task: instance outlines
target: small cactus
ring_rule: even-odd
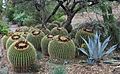
[[[46,35],[40,30],[32,30],[34,31],[30,31],[32,32],[28,34],[26,39],[33,44],[35,48],[39,51],[41,51],[41,39]]]
[[[72,40],[65,36],[58,36],[58,39],[51,40],[48,45],[48,52],[51,58],[60,59],[71,59],[75,58],[75,55],[76,51],[74,42]]]
[[[44,35],[50,34],[50,30],[46,28],[42,28],[41,30],[46,34]]]
[[[61,27],[56,27],[52,29],[51,32],[52,35],[66,35],[67,37],[68,33],[67,30],[65,28]]]
[[[81,29],[76,33],[75,38],[75,40],[78,46],[80,47],[82,43],[83,45],[84,42],[81,37],[86,38],[84,39],[88,39],[88,35],[90,37],[94,35],[95,34],[87,29]]]
[[[41,46],[42,52],[44,55],[48,55],[48,46],[49,42],[53,39],[53,35],[47,35],[43,37],[41,41]]]
[[[6,48],[6,43],[8,39],[13,33],[11,32],[9,33],[7,34],[9,35],[4,35],[1,40],[2,46],[5,50]]]
[[[11,45],[12,43],[18,40],[22,40],[23,39],[24,41],[25,38],[20,35],[16,34],[13,34],[13,35],[9,37],[6,43],[6,49],[8,49]]]
[[[33,45],[29,42],[25,40],[19,40],[15,42],[10,46],[9,50],[8,48],[7,56],[8,60],[9,60],[13,67],[16,72],[27,72],[31,65],[34,64],[36,57],[36,50]]]
[[[56,24],[48,24],[47,28],[51,31],[54,27],[58,27],[58,25]]]
[[[25,26],[23,26],[21,27],[17,29],[16,28],[16,32],[28,32],[29,31],[29,27]]]

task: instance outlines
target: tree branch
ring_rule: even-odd
[[[53,11],[45,21],[45,25],[47,23],[52,16],[56,13],[60,6],[59,2],[55,7]]]

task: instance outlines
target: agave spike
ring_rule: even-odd
[[[86,52],[84,48],[80,48],[78,49],[84,53],[84,54],[88,56],[88,53]]]

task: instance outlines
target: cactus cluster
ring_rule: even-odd
[[[44,55],[48,55],[48,46],[49,42],[53,39],[53,35],[47,35],[43,37],[41,41],[41,46],[42,52]]]
[[[56,27],[52,29],[51,32],[52,35],[66,35],[67,37],[68,33],[67,30],[65,28],[61,27]]]
[[[28,71],[28,70],[33,63],[35,62],[36,56],[36,51],[33,45],[29,42],[25,40],[21,40],[14,42],[9,48],[7,54],[8,59],[12,65],[13,67],[16,72],[24,72]]]
[[[50,58],[61,59],[71,59],[75,58],[75,53],[76,51],[74,42],[72,40],[65,36],[58,36],[58,39],[51,40],[48,45],[48,52],[50,56]]]
[[[81,29],[77,32],[75,36],[75,40],[78,46],[80,47],[82,43],[83,45],[84,42],[81,37],[86,38],[84,39],[88,39],[88,35],[90,37],[94,35],[94,33],[90,31],[89,31],[86,29],[83,28]]]
[[[33,44],[35,48],[39,51],[41,51],[41,39],[45,36],[44,32],[43,32],[40,30],[32,30],[34,31],[30,31],[32,32],[28,34],[26,39]]]

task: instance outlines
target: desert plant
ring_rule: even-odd
[[[53,35],[47,35],[43,37],[41,41],[41,46],[42,52],[44,55],[48,55],[48,46],[49,42],[53,39]]]
[[[84,42],[81,37],[81,36],[85,38],[86,39],[87,39],[89,35],[90,37],[93,36],[94,33],[93,32],[83,28],[81,29],[76,33],[75,38],[76,43],[78,47],[82,45],[81,44],[85,43]]]
[[[66,74],[67,73],[64,67],[62,66],[56,66],[58,67],[54,67],[56,68],[54,69],[52,74]]]
[[[13,34],[13,35],[9,37],[6,43],[6,49],[8,49],[11,45],[13,43],[18,40],[22,40],[23,39],[24,41],[25,38],[18,34]]]
[[[29,42],[25,40],[19,40],[15,42],[10,46],[9,50],[8,48],[7,57],[9,61],[12,65],[15,71],[18,72],[27,72],[29,68],[30,68],[32,64],[34,64],[36,57],[36,50],[33,45]]]
[[[66,29],[62,27],[56,27],[52,29],[51,32],[52,35],[68,35],[68,33]]]
[[[9,33],[7,34],[9,35],[5,35],[1,38],[1,42],[4,49],[6,49],[6,43],[8,39],[13,33],[11,32]]]
[[[97,32],[94,36],[95,37],[91,37],[91,39],[89,36],[88,41],[88,43],[82,36],[82,38],[86,44],[88,48],[87,52],[84,48],[79,48],[80,50],[81,51],[86,55],[88,56],[88,61],[87,59],[88,64],[92,64],[100,62],[100,61],[105,55],[109,55],[111,53],[115,50],[117,45],[115,45],[111,47],[108,49],[105,48],[107,47],[109,40],[110,42],[110,37],[109,37],[106,39],[105,40],[103,43],[100,41],[100,36]]]
[[[31,31],[32,32],[28,34],[26,39],[33,44],[35,48],[39,51],[41,51],[41,39],[45,36],[44,32],[43,32],[40,30],[36,30],[38,29]]]
[[[50,24],[52,23],[48,24],[47,28],[51,31],[54,27],[58,27],[58,25],[56,24]]]
[[[76,51],[74,42],[72,40],[65,36],[58,36],[58,39],[51,40],[48,45],[48,52],[51,58],[64,59],[71,59],[75,58],[75,53]]]
[[[44,35],[50,34],[50,30],[46,28],[42,28],[41,30],[46,34]]]
[[[25,26],[22,26],[17,29],[15,30],[18,32],[28,32],[29,31],[29,27]]]

